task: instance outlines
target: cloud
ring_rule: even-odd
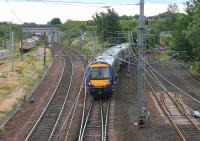
[[[100,7],[89,7],[78,5],[68,5],[50,4],[46,3],[30,2],[22,2],[10,1],[11,6],[17,14],[20,19],[24,22],[34,22],[40,24],[45,24],[53,18],[56,17],[60,18],[62,22],[64,22],[68,19],[75,20],[90,20],[95,13],[96,12],[106,11],[107,10]],[[8,5],[5,1],[0,1],[0,21],[12,21],[15,23],[20,23],[11,11],[11,10]],[[156,15],[156,14],[164,12],[167,10],[167,4],[162,4],[156,3],[152,4],[148,3],[145,3],[145,15],[148,16]],[[112,6],[119,15],[132,15],[139,14],[139,5],[129,6],[121,5],[123,6]],[[183,12],[183,5],[179,5],[179,9],[182,9],[179,11]]]

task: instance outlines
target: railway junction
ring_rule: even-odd
[[[176,58],[171,56],[167,59],[160,61],[158,55],[163,53],[159,47],[154,50],[149,51],[145,51],[144,1],[141,0],[137,42],[138,50],[132,45],[131,32],[128,32],[128,43],[120,43],[102,51],[100,54],[92,58],[80,50],[57,40],[60,33],[60,26],[37,26],[39,27],[27,26],[21,27],[21,32],[50,32],[53,38],[48,41],[53,44],[50,49],[52,56],[52,64],[47,67],[45,64],[45,52],[46,46],[44,46],[44,68],[48,69],[47,72],[29,96],[24,96],[22,104],[1,124],[0,141],[200,141],[200,78],[200,74],[193,72]],[[85,35],[81,31],[80,40],[81,47]],[[106,92],[110,96],[105,96]],[[53,39],[56,42],[52,43]]]
[[[131,64],[131,74],[127,75],[128,69],[127,65],[120,71],[115,92],[109,99],[94,100],[92,96],[87,94],[84,82],[84,71],[87,61],[85,57],[74,50],[56,44],[52,51],[54,55],[54,61],[47,75],[32,95],[33,103],[27,100],[5,126],[7,131],[0,135],[1,140],[59,140],[135,140],[150,140],[154,141],[167,140],[199,140],[199,120],[192,116],[191,112],[199,109],[199,96],[197,92],[199,91],[199,75],[191,72],[181,64],[172,59],[167,61],[151,65],[151,61],[156,61],[157,58],[155,53],[149,54],[147,57],[149,61],[149,67],[145,70],[146,74],[145,93],[144,97],[145,103],[145,123],[144,127],[138,126],[138,97],[137,67]],[[133,56],[132,63],[134,64],[136,60]]]

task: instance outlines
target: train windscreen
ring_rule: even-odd
[[[90,74],[90,79],[93,80],[98,80],[109,79],[109,68],[107,67],[93,67],[92,69],[91,67]]]

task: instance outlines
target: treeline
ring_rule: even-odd
[[[51,24],[55,24],[55,21],[57,21],[56,25],[57,24],[62,24],[62,31],[63,31],[69,34],[68,37],[80,36],[79,32],[81,31],[85,32],[89,31],[92,32],[96,32],[97,37],[100,44],[106,44],[110,45],[117,44],[124,42],[128,42],[128,34],[129,30],[132,34],[131,39],[132,39],[132,43],[136,44],[138,28],[138,23],[139,15],[132,16],[122,15],[124,16],[120,16],[111,8],[107,8],[107,12],[103,12],[95,13],[93,16],[93,20],[87,21],[76,21],[68,20],[64,23],[63,24],[56,18],[53,19],[47,23]],[[147,35],[146,38],[146,48],[149,49],[153,48],[157,44],[159,43],[159,31],[156,29],[152,29],[150,30],[149,30]]]
[[[153,21],[151,24],[151,28],[156,30],[160,33],[164,31],[168,32],[170,36],[166,36],[166,41],[165,39],[164,45],[169,46],[174,51],[181,52],[178,54],[181,54],[182,58],[185,62],[200,62],[200,10],[200,1],[196,0],[191,0],[186,2],[185,6],[186,8],[185,13],[179,13],[178,6],[174,4],[170,4],[167,12],[158,15],[153,17],[148,17],[148,19],[153,19]]]
[[[196,0],[191,0],[186,3],[186,14],[182,14],[181,16],[177,17],[176,23],[174,25],[174,29],[172,36],[172,49],[175,50],[180,51],[184,51],[186,52],[185,61],[196,61],[200,62],[200,13],[200,1]]]
[[[146,31],[146,48],[151,49],[156,47],[156,45],[167,46],[171,48],[172,50],[181,52],[184,61],[189,62],[200,62],[200,5],[200,1],[196,0],[190,0],[185,3],[186,8],[185,13],[179,13],[178,5],[174,4],[170,4],[167,11],[158,15],[150,17],[145,17]],[[97,39],[99,43],[110,44],[117,44],[123,42],[128,42],[128,31],[132,31],[132,40],[133,44],[137,40],[138,24],[139,15],[131,16],[123,15],[125,16],[119,16],[112,8],[108,8],[106,12],[101,12],[93,14],[93,20],[85,21],[76,21],[68,20],[63,24],[59,18],[54,18],[47,24],[57,24],[61,25],[62,31],[67,33],[67,38],[73,38],[80,37],[80,32],[96,32]],[[6,31],[7,35],[8,40],[9,30],[5,31],[5,27],[8,27],[8,23],[0,23],[0,45],[1,45]],[[16,25],[12,25],[16,33],[16,37],[19,38],[19,30]],[[36,24],[34,23],[24,23],[27,24]]]
[[[106,12],[95,13],[93,16],[93,20],[85,21],[76,21],[68,20],[64,23],[62,25],[62,32],[63,30],[67,34],[67,38],[72,38],[80,36],[80,32],[91,32],[88,35],[94,36],[94,33],[97,40],[97,44],[104,44],[103,47],[107,47],[124,42],[128,42],[128,31],[132,31],[132,38],[135,42],[136,38],[138,21],[137,20],[138,16],[129,16],[123,15],[125,16],[120,16],[112,9],[108,8]]]
[[[18,42],[20,39],[20,29],[18,25],[17,24],[13,24],[5,22],[0,22],[0,48],[5,48],[5,47],[7,48],[10,43],[10,29],[13,33],[14,31],[15,42]]]

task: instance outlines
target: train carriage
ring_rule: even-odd
[[[21,46],[21,42],[19,47],[20,53],[23,49],[23,51],[28,51],[35,47],[36,47],[37,43],[38,45],[39,37],[35,36],[33,36],[30,38],[22,41],[22,45]]]
[[[8,50],[0,50],[0,64],[1,62],[1,61],[7,58],[8,58],[9,54]]]
[[[115,46],[112,47],[106,50],[102,53],[102,55],[96,57],[93,62],[90,63],[87,67],[86,76],[86,80],[87,88],[88,92],[96,97],[106,96],[110,96],[110,95],[114,90],[114,86],[116,82],[117,75],[119,71],[120,67],[123,62],[122,60],[126,60],[128,57],[128,52],[129,44],[125,43],[127,44],[122,44]]]

